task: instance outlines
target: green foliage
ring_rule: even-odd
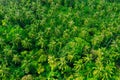
[[[120,4],[119,0],[0,0],[0,80],[119,80],[120,78]]]

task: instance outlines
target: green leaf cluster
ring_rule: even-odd
[[[120,78],[120,0],[0,0],[0,80],[119,80]]]

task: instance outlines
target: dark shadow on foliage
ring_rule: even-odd
[[[114,3],[112,2],[120,3],[120,0],[105,0],[108,2]]]

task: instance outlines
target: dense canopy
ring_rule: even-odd
[[[120,0],[0,0],[0,80],[120,80]]]

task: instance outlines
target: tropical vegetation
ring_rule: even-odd
[[[120,0],[0,0],[0,80],[120,80]]]

